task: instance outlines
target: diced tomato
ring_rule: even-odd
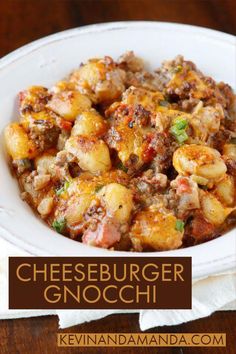
[[[187,179],[185,178],[180,178],[178,181],[177,193],[179,194],[186,193],[191,193],[191,188]]]
[[[147,163],[151,161],[152,161],[156,154],[156,150],[151,146],[150,145],[147,147],[148,148],[144,150],[143,155],[143,159],[145,163]]]
[[[144,162],[147,163],[153,160],[157,153],[155,146],[155,136],[153,134],[149,134],[146,138],[144,147],[142,157]]]
[[[60,129],[67,130],[65,131],[70,131],[72,128],[72,122],[65,120],[61,118],[60,117],[57,121],[57,123]]]

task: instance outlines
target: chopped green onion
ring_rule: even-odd
[[[169,102],[166,100],[160,100],[159,103],[159,105],[165,107],[169,106]]]
[[[188,126],[188,120],[182,117],[178,117],[174,122],[170,129],[170,131],[174,136],[179,143],[182,143],[188,139],[188,136],[185,130]]]
[[[180,130],[175,126],[177,125],[173,125],[170,129],[171,133],[175,136],[180,135],[182,132],[182,130]]]
[[[56,195],[59,196],[64,192],[64,186],[60,187],[62,188],[56,190]]]
[[[129,171],[128,170],[123,164],[121,161],[117,166],[117,169],[123,170],[125,172]]]
[[[181,220],[177,219],[176,222],[175,229],[178,231],[183,232],[184,231],[184,227],[185,223]]]
[[[187,127],[188,123],[186,119],[180,119],[176,121],[175,125],[177,129],[182,130],[180,129],[185,129]]]
[[[66,226],[66,222],[65,218],[60,218],[62,219],[54,220],[54,223],[53,221],[52,226],[56,232],[57,231],[58,233],[62,233],[64,230]]]
[[[95,193],[97,193],[105,186],[103,185],[97,185],[95,188]]]
[[[173,122],[173,125],[177,126],[180,129],[186,128],[188,124],[188,122],[187,117],[186,119],[184,115],[182,115],[177,117],[176,117]]]
[[[188,140],[188,136],[186,132],[184,131],[181,132],[181,133],[175,136],[175,137],[178,142],[178,143],[182,144],[183,143],[187,140]]]
[[[56,190],[56,195],[59,196],[63,193],[69,188],[70,184],[70,183],[69,181],[65,181],[64,184],[60,189]]]
[[[67,190],[69,188],[70,184],[70,183],[67,179],[64,184],[64,189]]]

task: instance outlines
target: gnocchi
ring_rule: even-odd
[[[37,151],[35,146],[32,140],[30,140],[27,134],[19,123],[11,123],[6,127],[4,131],[4,135],[6,146],[7,151],[13,160],[18,160],[35,157],[37,155]]]
[[[173,249],[179,248],[182,245],[183,231],[177,230],[176,226],[177,220],[175,216],[170,213],[164,213],[154,209],[139,211],[134,219],[133,227],[132,225],[131,230],[131,239],[134,247],[138,247],[158,250]]]
[[[225,177],[217,183],[217,184],[214,190],[214,193],[217,197],[224,205],[229,206],[233,205],[234,204],[235,196],[235,185],[233,176],[227,175],[225,175]]]
[[[103,140],[96,140],[91,138],[79,137],[70,137],[67,141],[65,145],[65,150],[75,156],[81,169],[85,171],[88,171],[92,173],[97,173],[107,171],[111,168],[111,161],[108,147]]]
[[[98,195],[105,204],[108,214],[115,218],[118,222],[123,223],[129,221],[130,217],[133,207],[133,198],[132,193],[129,189],[122,185],[117,183],[112,183],[103,187],[100,191]]]
[[[107,129],[107,125],[106,122],[100,114],[95,110],[89,110],[91,111],[86,111],[81,113],[77,118],[71,132],[72,137],[73,136],[77,136],[81,135],[86,137],[93,136],[100,136],[105,133]]]
[[[235,209],[232,208],[224,207],[218,199],[212,194],[208,192],[202,192],[201,196],[200,201],[204,216],[205,216],[208,221],[217,226],[222,224],[230,213]]]
[[[48,151],[36,157],[34,161],[35,167],[39,175],[40,174],[47,174],[54,175],[54,170],[55,154],[57,153],[49,151]]]
[[[111,58],[106,57],[103,59],[93,59],[89,60],[87,64],[82,65],[77,71],[73,72],[70,78],[71,82],[75,83],[80,90],[88,95],[95,103],[111,101],[120,97],[125,88],[124,84],[125,80],[125,72],[117,67]]]
[[[77,116],[84,111],[85,111],[91,108],[91,102],[89,98],[85,95],[84,95],[77,91],[61,91],[57,93],[54,93],[51,99],[47,104],[47,108],[51,110],[57,114],[65,119],[70,121],[74,121]]]
[[[216,150],[207,146],[192,144],[190,145],[185,145],[179,148],[174,152],[173,159],[173,165],[179,174],[186,176],[192,175],[197,176],[204,180],[198,179],[200,185],[203,180],[205,185],[205,180],[214,183],[221,179],[225,174],[227,170],[226,166],[219,152]]]

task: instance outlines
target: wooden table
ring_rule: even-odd
[[[47,316],[39,318],[34,318],[0,321],[0,353],[3,354],[53,354],[59,354],[63,353],[70,354],[80,353],[87,354],[106,354],[121,353],[138,354],[136,353],[149,354],[207,354],[236,354],[236,311],[230,312],[218,312],[207,318],[194,321],[177,326],[167,327],[168,326],[152,329],[146,332],[175,333],[192,333],[201,332],[206,333],[213,332],[217,333],[222,332],[227,332],[227,348],[208,348],[204,347],[186,348],[131,348],[68,348],[58,348],[56,345],[56,333],[61,332],[94,333],[99,332],[107,333],[112,332],[120,333],[125,332],[140,332],[137,314],[121,315],[112,315],[100,320],[87,323],[64,330],[58,330],[58,319],[54,316]]]
[[[236,35],[236,0],[122,0],[17,0],[0,0],[0,56],[4,55],[18,47],[43,36],[70,28],[93,23],[124,20],[150,20],[180,22],[213,28]],[[0,323],[0,354],[63,353],[144,353],[176,353],[193,354],[210,353],[215,354],[219,353],[236,354],[236,311],[234,312],[219,312],[207,318],[173,327],[156,328],[150,332],[227,332],[227,349],[185,348],[166,348],[158,349],[150,348],[132,349],[84,349],[56,348],[56,334],[58,330],[57,318],[52,316],[37,318],[2,321]],[[101,320],[71,328],[66,332],[139,332],[138,315],[113,315]]]

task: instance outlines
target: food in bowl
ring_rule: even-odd
[[[143,61],[131,52],[126,52],[116,62],[107,56],[101,59],[92,59],[71,73],[67,79],[59,82],[49,89],[41,86],[33,86],[19,93],[19,122],[10,123],[5,130],[5,140],[12,167],[20,185],[22,198],[56,231],[66,236],[89,245],[110,249],[132,251],[158,251],[175,249],[201,243],[218,236],[236,225],[236,200],[235,196],[236,164],[236,97],[231,87],[224,83],[218,83],[201,73],[193,63],[180,56],[170,61],[165,61],[159,69],[152,73],[145,70]]]

